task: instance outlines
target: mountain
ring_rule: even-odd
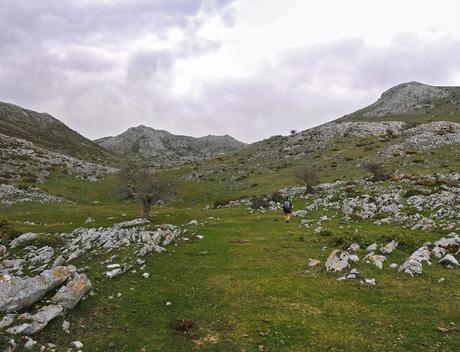
[[[101,146],[124,156],[139,158],[154,161],[171,161],[199,159],[218,156],[218,155],[243,148],[246,145],[227,135],[223,136],[208,136],[197,138],[187,136],[175,135],[163,130],[158,130],[141,125],[141,126],[130,128],[122,134],[112,137],[106,137],[95,140],[95,143]]]
[[[0,133],[12,137],[24,139],[44,148],[69,155],[81,159],[91,161],[105,161],[113,158],[112,153],[96,144],[68,127],[60,121],[47,113],[40,113],[17,106],[12,104],[0,102]]]
[[[351,121],[402,120],[410,120],[414,122],[423,122],[431,120],[439,120],[460,121],[460,87],[450,87],[432,86],[416,82],[408,82],[396,86],[384,92],[376,102],[351,114],[343,116],[341,120]]]

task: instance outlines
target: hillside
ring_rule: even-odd
[[[132,157],[154,161],[168,161],[193,160],[214,157],[227,152],[240,149],[246,145],[227,135],[223,136],[208,136],[197,138],[187,136],[175,135],[163,130],[157,130],[143,125],[131,128],[118,136],[101,138],[94,142],[99,145],[124,156]]]
[[[385,91],[377,101],[369,106],[347,115],[343,116],[340,120],[345,121],[370,121],[393,120],[400,120],[408,122],[422,122],[438,120],[444,120],[460,122],[460,87],[450,87],[432,86],[416,82],[409,82],[400,84]]]
[[[27,140],[37,145],[53,151],[65,154],[85,160],[103,162],[114,158],[111,152],[99,146],[68,127],[60,121],[47,113],[40,113],[11,104],[0,102],[0,133],[8,136],[15,137]]]

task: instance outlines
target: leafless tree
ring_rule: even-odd
[[[373,175],[372,180],[373,181],[375,182],[380,181],[384,181],[388,179],[388,176],[382,164],[375,162],[367,162],[362,165],[363,169],[369,172]]]
[[[294,176],[300,181],[305,184],[306,188],[306,193],[314,193],[314,186],[316,186],[319,182],[319,175],[316,170],[308,166],[301,166],[294,170]]]
[[[151,206],[162,200],[165,200],[173,196],[176,192],[176,185],[160,177],[148,168],[138,164],[131,164],[120,170],[117,176],[117,184],[116,193],[120,198],[128,200],[136,200],[140,201],[143,207],[143,217],[148,219],[150,215]]]

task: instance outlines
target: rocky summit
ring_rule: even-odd
[[[452,117],[460,117],[460,87],[444,87],[432,86],[416,82],[409,82],[397,85],[384,92],[378,100],[374,103],[349,115],[345,115],[342,119],[347,120],[372,119],[386,117],[394,117],[409,116],[424,117],[434,119],[442,119]]]
[[[130,128],[119,136],[101,138],[95,141],[99,145],[124,156],[140,158],[153,161],[162,161],[167,160],[171,161],[200,159],[218,156],[223,153],[240,149],[246,145],[227,135],[221,136],[215,136],[211,135],[198,138],[187,136],[175,135],[163,130],[157,130],[146,126],[140,125],[141,126]]]

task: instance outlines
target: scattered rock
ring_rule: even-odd
[[[321,263],[322,262],[316,259],[309,259],[308,264],[309,267],[315,267],[320,265]]]
[[[105,273],[106,276],[111,279],[122,274],[123,270],[120,268],[116,268],[116,269],[109,271]]]
[[[390,242],[385,246],[380,249],[380,251],[384,254],[391,254],[398,246],[398,242],[397,242],[393,240]]]

